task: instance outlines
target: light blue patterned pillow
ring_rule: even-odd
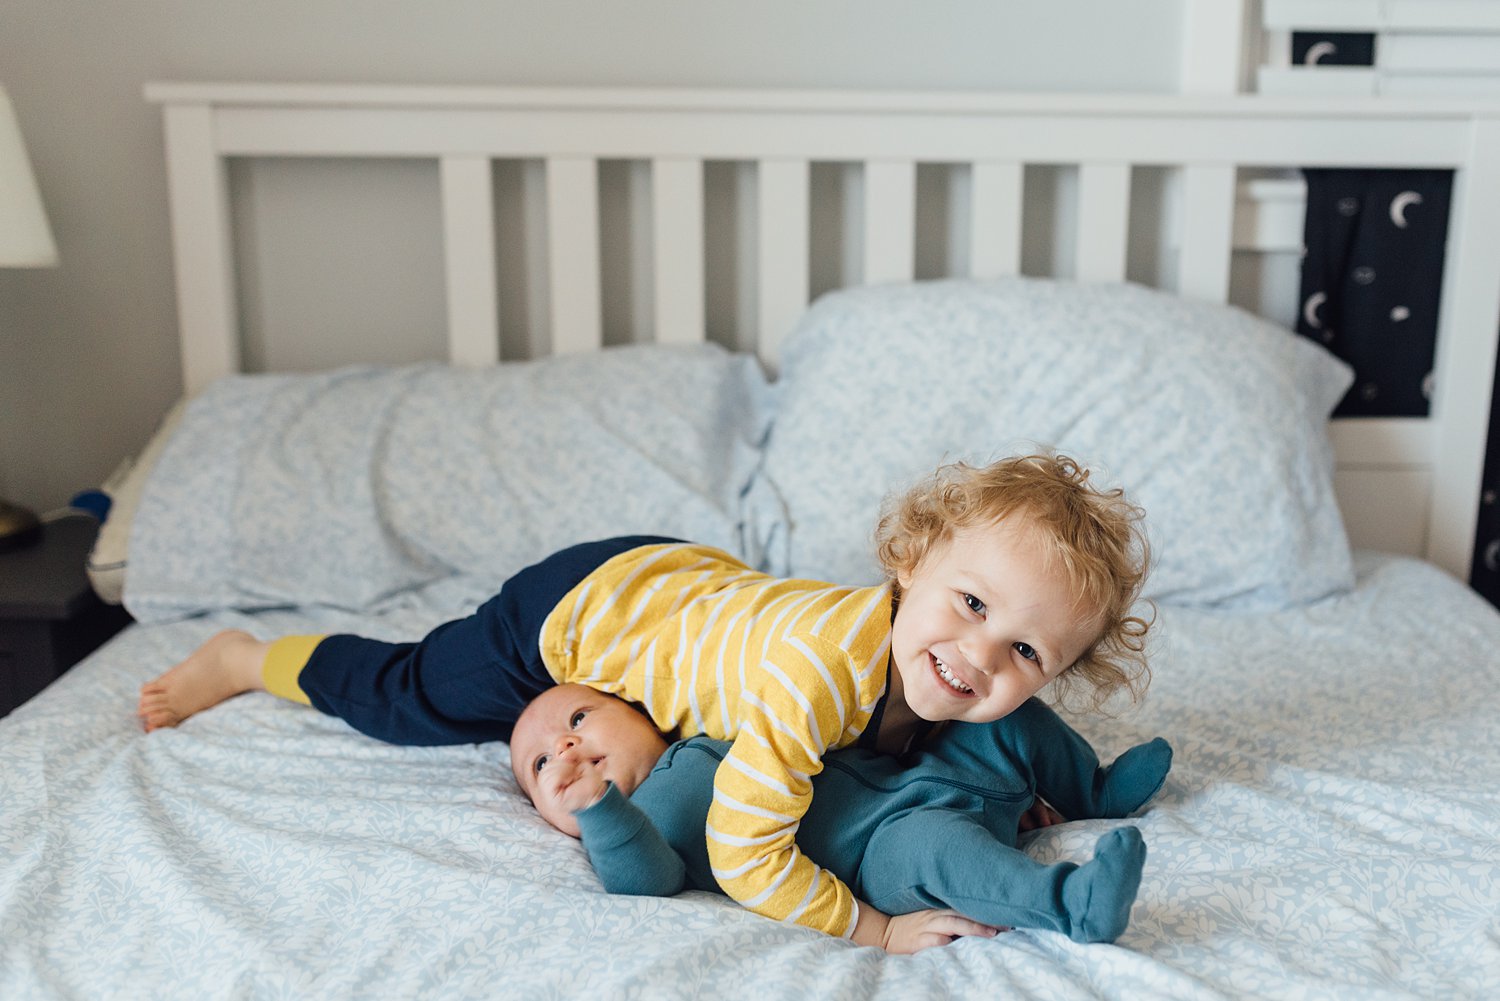
[[[456,576],[479,578],[493,589],[513,572],[565,545],[618,534],[661,533],[716,545],[759,563],[759,530],[741,515],[768,422],[768,386],[755,360],[709,345],[676,348],[648,344],[470,371],[438,365],[348,369],[317,375],[238,376],[219,381],[192,403],[148,480],[132,530],[124,602],[138,619],[162,619],[215,609],[316,604],[366,611],[401,593]]]
[[[1146,595],[1166,602],[1268,609],[1298,604],[1351,586],[1351,555],[1333,492],[1326,419],[1351,380],[1349,369],[1315,344],[1237,309],[1188,301],[1133,285],[1087,285],[1036,279],[1012,279],[985,283],[955,281],[870,287],[831,294],[813,305],[785,346],[764,470],[785,503],[792,525],[777,571],[856,584],[879,579],[871,541],[882,498],[946,460],[981,462],[1050,445],[1086,463],[1104,485],[1121,485],[1145,510],[1156,559]]]

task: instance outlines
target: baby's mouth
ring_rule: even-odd
[[[935,655],[929,654],[931,658],[935,672],[943,683],[959,695],[974,695],[973,689],[959,680],[953,672]]]
[[[575,766],[568,778],[560,781],[557,787],[557,791],[559,795],[563,794],[576,783],[582,779],[587,771],[591,769],[602,769],[605,758],[601,756],[597,758],[592,758]]]

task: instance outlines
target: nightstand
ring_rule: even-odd
[[[99,527],[90,516],[70,516],[45,524],[41,540],[27,548],[0,554],[0,717],[20,705],[132,620],[123,608],[104,604],[91,589],[84,570]]]

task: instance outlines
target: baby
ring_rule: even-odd
[[[1124,931],[1140,881],[1146,848],[1136,827],[1118,827],[1098,839],[1092,862],[1039,864],[1016,847],[1018,822],[1039,795],[1070,819],[1123,818],[1144,806],[1162,785],[1171,763],[1171,749],[1162,738],[1131,748],[1104,769],[1089,744],[1043,703],[1033,698],[999,721],[984,724],[952,723],[902,758],[852,748],[828,754],[797,836],[799,847],[874,907],[891,915],[945,907],[986,926],[1041,928],[1060,932],[1079,942],[1112,942]],[[648,719],[625,702],[584,686],[563,684],[540,695],[517,721],[510,747],[516,780],[548,823],[581,840],[607,891],[666,896],[687,889],[718,891],[703,832],[714,795],[714,776],[730,745],[700,736],[667,744]]]
[[[418,642],[392,643],[354,635],[284,637],[269,643],[240,632],[223,633],[142,690],[138,710],[148,730],[176,723],[241,691],[266,690],[339,717],[366,734],[400,744],[436,744],[507,740],[524,706],[556,684],[579,683],[639,705],[659,731],[732,742],[715,776],[706,845],[718,885],[733,899],[762,915],[903,952],[915,921],[894,921],[801,851],[797,834],[826,752],[858,746],[899,754],[943,721],[991,722],[1015,710],[1045,687],[1079,686],[1101,700],[1116,689],[1144,687],[1146,621],[1131,614],[1149,563],[1138,512],[1118,491],[1093,488],[1087,470],[1065,456],[1043,454],[1003,459],[984,467],[947,465],[897,498],[876,529],[877,552],[888,578],[875,586],[851,586],[768,576],[715,548],[655,536],[618,538],[572,546],[520,571],[472,615],[439,626]]]

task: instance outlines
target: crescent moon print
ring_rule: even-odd
[[[1306,323],[1314,329],[1322,330],[1324,325],[1316,313],[1327,299],[1326,293],[1319,291],[1309,296],[1303,306],[1303,316]]]
[[[1400,193],[1392,200],[1389,209],[1390,218],[1394,225],[1402,229],[1407,228],[1408,222],[1404,215],[1408,206],[1421,204],[1423,200],[1422,196],[1417,192],[1408,190]]]
[[[1337,46],[1329,41],[1321,41],[1311,46],[1307,51],[1304,57],[1304,65],[1315,65],[1323,58],[1337,54]]]

